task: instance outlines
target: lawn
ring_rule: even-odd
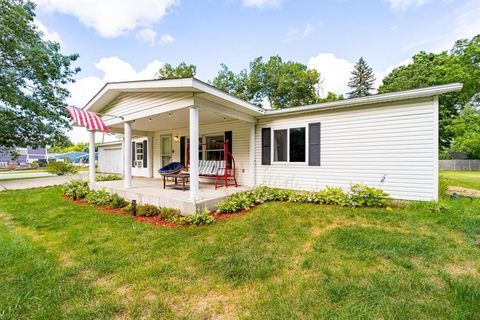
[[[391,211],[383,209],[355,209],[296,203],[267,203],[252,210],[245,215],[220,222],[210,227],[166,229],[139,223],[128,217],[103,213],[90,206],[73,204],[61,197],[59,188],[0,192],[0,318],[31,319],[107,319],[111,318],[202,319],[320,319],[324,318],[347,319],[478,319],[480,312],[480,200],[456,199],[443,201],[449,208],[449,212],[433,213],[433,203],[413,203]]]
[[[480,171],[440,171],[440,175],[450,180],[450,185],[462,187],[471,189],[475,189],[480,190]]]

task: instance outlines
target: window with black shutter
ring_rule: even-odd
[[[309,166],[320,166],[321,137],[321,123],[310,123],[309,126],[309,163],[308,161]]]
[[[271,163],[271,129],[269,128],[262,128],[262,165],[270,165]]]

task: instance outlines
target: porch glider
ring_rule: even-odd
[[[198,172],[200,177],[215,178],[215,190],[222,186],[226,187],[233,186],[237,187],[238,185],[236,178],[236,170],[235,159],[231,153],[228,148],[228,139],[224,142],[218,142],[217,144],[221,147],[223,160],[199,160],[199,165]],[[187,153],[186,170],[188,171],[189,167],[189,163],[188,159],[189,153]],[[201,147],[207,144],[200,144]],[[188,145],[186,150],[189,150]]]

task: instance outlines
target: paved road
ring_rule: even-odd
[[[51,177],[55,176],[51,174],[46,172],[23,172],[19,173],[0,173],[0,181],[6,179],[8,180],[16,178],[28,178],[33,177],[31,178],[38,177],[44,177],[53,176]]]
[[[56,176],[37,178],[19,180],[1,181],[0,179],[0,191],[5,190],[15,190],[49,186],[60,185],[70,181],[73,179],[88,179],[88,172],[81,172],[74,175]]]

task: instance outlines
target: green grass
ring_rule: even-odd
[[[450,185],[462,187],[471,189],[475,189],[480,190],[480,171],[440,171],[440,175],[450,180]]]
[[[335,319],[478,319],[480,311],[480,199],[471,202],[467,199],[443,200],[450,209],[448,213],[436,214],[431,212],[432,203],[414,203],[390,211],[383,209],[356,209],[293,203],[267,203],[256,208],[244,216],[220,222],[210,227],[166,229],[139,223],[128,217],[102,213],[92,207],[72,204],[61,197],[59,187],[0,192],[0,319],[100,319],[123,318],[172,319],[320,319],[324,318]]]

